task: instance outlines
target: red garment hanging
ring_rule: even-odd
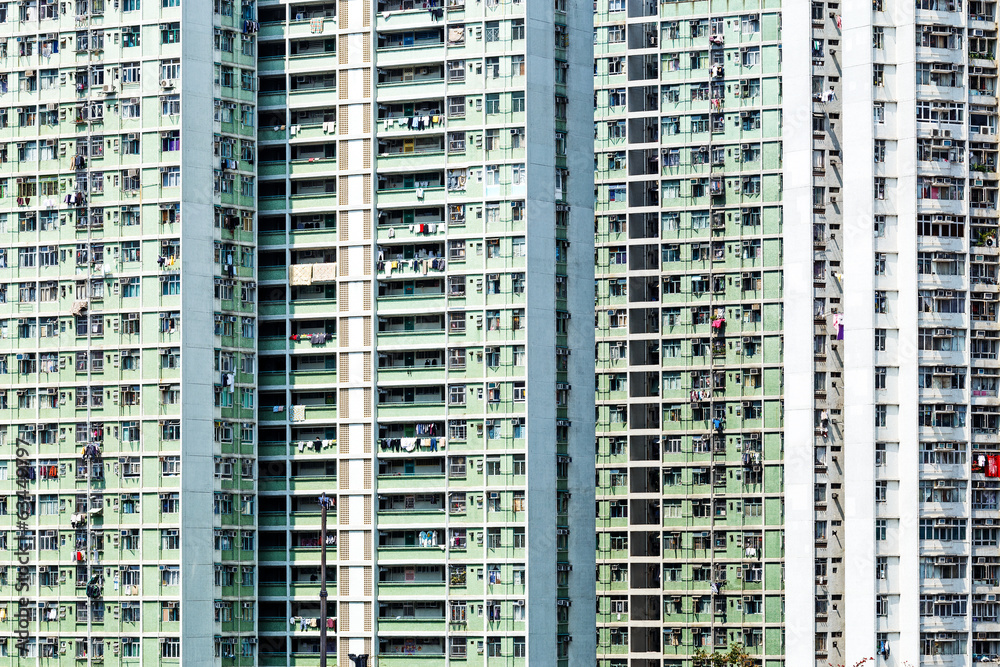
[[[987,466],[986,477],[1000,477],[1000,456],[991,454],[987,458]]]

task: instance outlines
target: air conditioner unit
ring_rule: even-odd
[[[160,86],[163,88],[172,88],[174,85],[173,80],[167,79],[163,79],[165,80],[160,80]]]
[[[976,37],[980,37],[984,36],[984,30],[980,29],[975,29],[971,31],[972,36]]]
[[[939,137],[941,136],[941,132],[942,131],[934,129],[936,130],[932,130],[932,137]]]

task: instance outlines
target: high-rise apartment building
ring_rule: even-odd
[[[997,210],[996,2],[935,0],[863,3],[599,3],[595,39],[597,222],[598,430],[598,665],[687,665],[696,651],[726,650],[740,642],[759,664],[972,664],[1000,655],[997,600],[997,409],[996,354]]]
[[[260,5],[259,256],[261,286],[260,393],[260,660],[265,665],[289,665],[318,651],[319,528],[316,495],[323,491],[336,499],[328,540],[330,654],[347,666],[351,656],[368,656],[380,665],[468,665],[587,664],[593,660],[592,412],[589,406],[593,342],[591,322],[592,233],[590,8],[569,3],[351,1],[267,3]]]
[[[807,457],[786,472],[789,515],[788,550],[804,560],[788,567],[788,591],[841,583],[819,617],[821,598],[816,601],[815,626],[803,598],[788,607],[789,637],[795,629],[797,660],[789,644],[788,663],[805,664],[813,651],[817,661],[852,664],[869,655],[884,664],[965,664],[996,660],[1000,647],[996,591],[999,563],[997,559],[997,403],[997,177],[996,2],[919,0],[901,3],[876,0],[868,6],[844,4],[842,49],[814,40],[814,58],[835,61],[841,85],[842,119],[826,129],[843,153],[843,194],[814,191],[813,225],[823,224],[820,214],[842,209],[843,230],[822,230],[828,252],[834,244],[844,249],[841,267],[818,255],[814,273],[820,281],[820,260],[827,260],[825,283],[843,290],[837,321],[831,293],[816,292],[812,309],[825,309],[826,359],[843,354],[843,377],[828,383],[829,427],[806,402],[807,378],[788,385],[787,400],[795,402],[803,431],[807,421],[832,434],[828,452],[815,451],[816,491],[806,488]],[[786,138],[786,150],[796,145],[795,169],[789,160],[786,184],[798,189],[799,220],[809,219],[808,189],[835,185],[815,180],[824,169],[824,156],[818,152],[807,158],[808,127]],[[806,514],[801,507],[811,492],[820,500],[823,469],[829,476],[829,516]],[[800,371],[810,361],[804,327],[793,356],[789,335],[787,363]],[[834,541],[843,552],[842,566],[826,560]],[[827,152],[824,171],[842,169]],[[787,281],[802,287],[807,267]],[[821,370],[821,344],[816,339],[816,371]],[[786,321],[804,319],[786,306]],[[817,28],[828,12],[813,10]],[[833,490],[834,471],[843,484],[840,493]],[[804,182],[809,159],[815,182]],[[797,308],[810,306],[803,291]],[[801,227],[799,248],[809,244]]]
[[[255,367],[256,323],[254,221],[256,68],[251,5],[174,0],[62,1],[0,3],[0,392],[3,563],[0,569],[3,656],[80,663],[210,661],[213,655],[231,665],[256,663]],[[27,636],[17,644],[18,623]]]
[[[0,4],[0,276],[2,485],[12,494],[24,473],[26,532],[19,538],[15,497],[2,504],[6,553],[0,576],[0,657],[153,664],[291,665],[318,660],[320,627],[327,628],[330,664],[575,665],[593,660],[591,350],[591,14],[566,3],[305,1],[79,0]],[[327,617],[320,617],[320,494],[329,496]],[[13,635],[19,615],[26,617],[32,637],[21,647]],[[17,590],[19,546],[25,547],[27,594]]]
[[[855,317],[846,313],[845,283],[864,278],[846,270],[845,257],[871,238],[871,218],[863,221],[845,216],[846,202],[856,195],[844,189],[846,153],[857,151],[859,144],[851,143],[843,108],[854,100],[854,89],[844,84],[844,57],[849,46],[842,34],[843,19],[839,2],[817,2],[785,7],[784,79],[804,84],[786,88],[784,103],[784,187],[785,387],[786,656],[786,664],[840,664],[846,662],[845,595],[854,594],[859,583],[845,566],[845,518],[854,510],[844,490],[848,464],[857,475],[855,456],[848,462],[845,452],[845,343],[843,326]],[[873,526],[851,522],[852,529],[871,532]],[[856,363],[870,369],[870,359],[860,357]],[[870,643],[857,648],[874,657]],[[846,7],[842,10],[868,12],[866,7]],[[853,386],[851,392],[864,393],[865,387]],[[862,148],[864,159],[872,159]]]
[[[963,666],[1000,656],[997,541],[998,435],[996,1],[979,0],[836,2],[600,0],[593,9],[567,2],[427,0],[212,0],[0,1],[0,483],[8,496],[0,501],[0,658],[121,664],[190,662],[279,667],[318,660],[323,627],[331,665],[424,664],[692,667],[695,654],[743,646],[759,666],[859,663]],[[320,552],[327,549],[327,615],[320,613]],[[596,502],[596,629],[590,511]],[[318,500],[324,493],[331,502],[324,546]],[[596,412],[590,412],[591,350],[596,350]],[[592,274],[596,273],[596,342],[590,326]],[[596,417],[596,497],[589,457]]]
[[[722,650],[740,642],[763,665],[780,665],[784,651],[783,514],[783,332],[782,97],[782,6],[776,2],[699,3],[599,1],[595,27],[595,93],[597,404],[598,661],[602,667],[677,667],[691,664],[694,652]]]

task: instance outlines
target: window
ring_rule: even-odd
[[[486,114],[498,114],[500,111],[500,93],[490,93],[486,95]]]
[[[877,200],[885,200],[886,196],[886,187],[887,179],[883,177],[875,177],[873,186],[874,190],[874,198]]]
[[[166,514],[174,514],[179,512],[179,493],[163,493],[160,497],[160,503],[161,513]]]
[[[140,658],[140,650],[141,642],[140,638],[126,637],[121,638],[121,653],[122,657]],[[138,4],[138,0],[132,0],[137,4]],[[126,4],[131,0],[125,0]]]
[[[874,147],[873,154],[875,163],[884,163],[886,158],[886,148],[887,144],[886,140],[874,140]]]
[[[885,427],[887,420],[887,405],[881,404],[875,406],[875,427]]]
[[[514,19],[511,23],[511,40],[523,40],[525,37],[525,26],[524,19]]]
[[[124,241],[122,244],[121,251],[122,261],[127,262],[139,262],[141,259],[141,250],[140,241]]]
[[[888,616],[888,595],[877,595],[875,604],[876,614],[878,616]]]
[[[171,22],[160,24],[161,40],[161,44],[172,44],[180,42],[180,22]]]
[[[874,349],[877,351],[886,351],[886,341],[887,333],[886,329],[874,329]]]
[[[121,278],[120,281],[120,290],[122,298],[131,298],[140,296],[140,284],[141,279],[139,277]]]
[[[165,116],[174,116],[180,114],[180,95],[166,95],[160,97],[161,109],[161,114]]]
[[[180,77],[180,61],[177,59],[171,59],[169,60],[164,60],[160,62],[160,80],[165,81],[172,82]],[[168,85],[173,85],[172,83]]]
[[[873,122],[877,124],[885,124],[885,102],[875,102],[873,105]]]
[[[180,547],[180,538],[178,529],[161,529],[161,550],[178,550]]]
[[[161,187],[179,187],[180,183],[180,167],[167,167],[165,168],[161,168]]]
[[[877,314],[887,314],[887,292],[882,290],[876,290],[874,293],[874,312]]]
[[[180,638],[161,638],[161,658],[180,658]],[[164,0],[162,1],[166,2],[169,0]]]

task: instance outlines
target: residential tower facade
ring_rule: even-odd
[[[330,655],[343,666],[368,655],[369,664],[503,665],[588,663],[593,659],[591,477],[592,414],[587,403],[591,378],[592,173],[590,169],[591,14],[573,3],[357,1],[261,5],[260,102],[261,476],[260,624],[263,665],[291,665],[318,652],[319,492],[335,497],[328,541]]]
[[[409,664],[415,657],[438,664],[578,664],[592,660],[591,413],[576,397],[589,395],[591,349],[590,13],[560,5],[342,2],[81,1],[0,5],[6,74],[0,75],[0,132],[4,133],[3,403],[6,487],[13,494],[25,474],[29,603],[18,607],[17,502],[7,498],[6,653],[13,660],[288,665],[318,659],[320,628],[327,630],[330,661],[340,664]],[[328,552],[326,617],[319,612],[321,547]],[[19,613],[29,618],[32,638],[21,648],[13,635]],[[332,499],[326,542],[322,545],[318,497]]]
[[[47,660],[108,663],[197,661],[247,665],[256,663],[256,321],[254,224],[256,73],[252,4],[83,0],[75,3],[29,2],[0,5],[0,84],[2,279],[0,290],[3,511],[3,659],[15,662]],[[20,642],[15,633],[23,619],[29,632]]]
[[[595,97],[597,402],[598,664],[607,667],[691,666],[696,651],[724,651],[739,643],[763,665],[781,665],[784,652],[783,413],[783,316],[782,105],[782,7],[778,2],[667,3],[599,2],[595,26]]]

